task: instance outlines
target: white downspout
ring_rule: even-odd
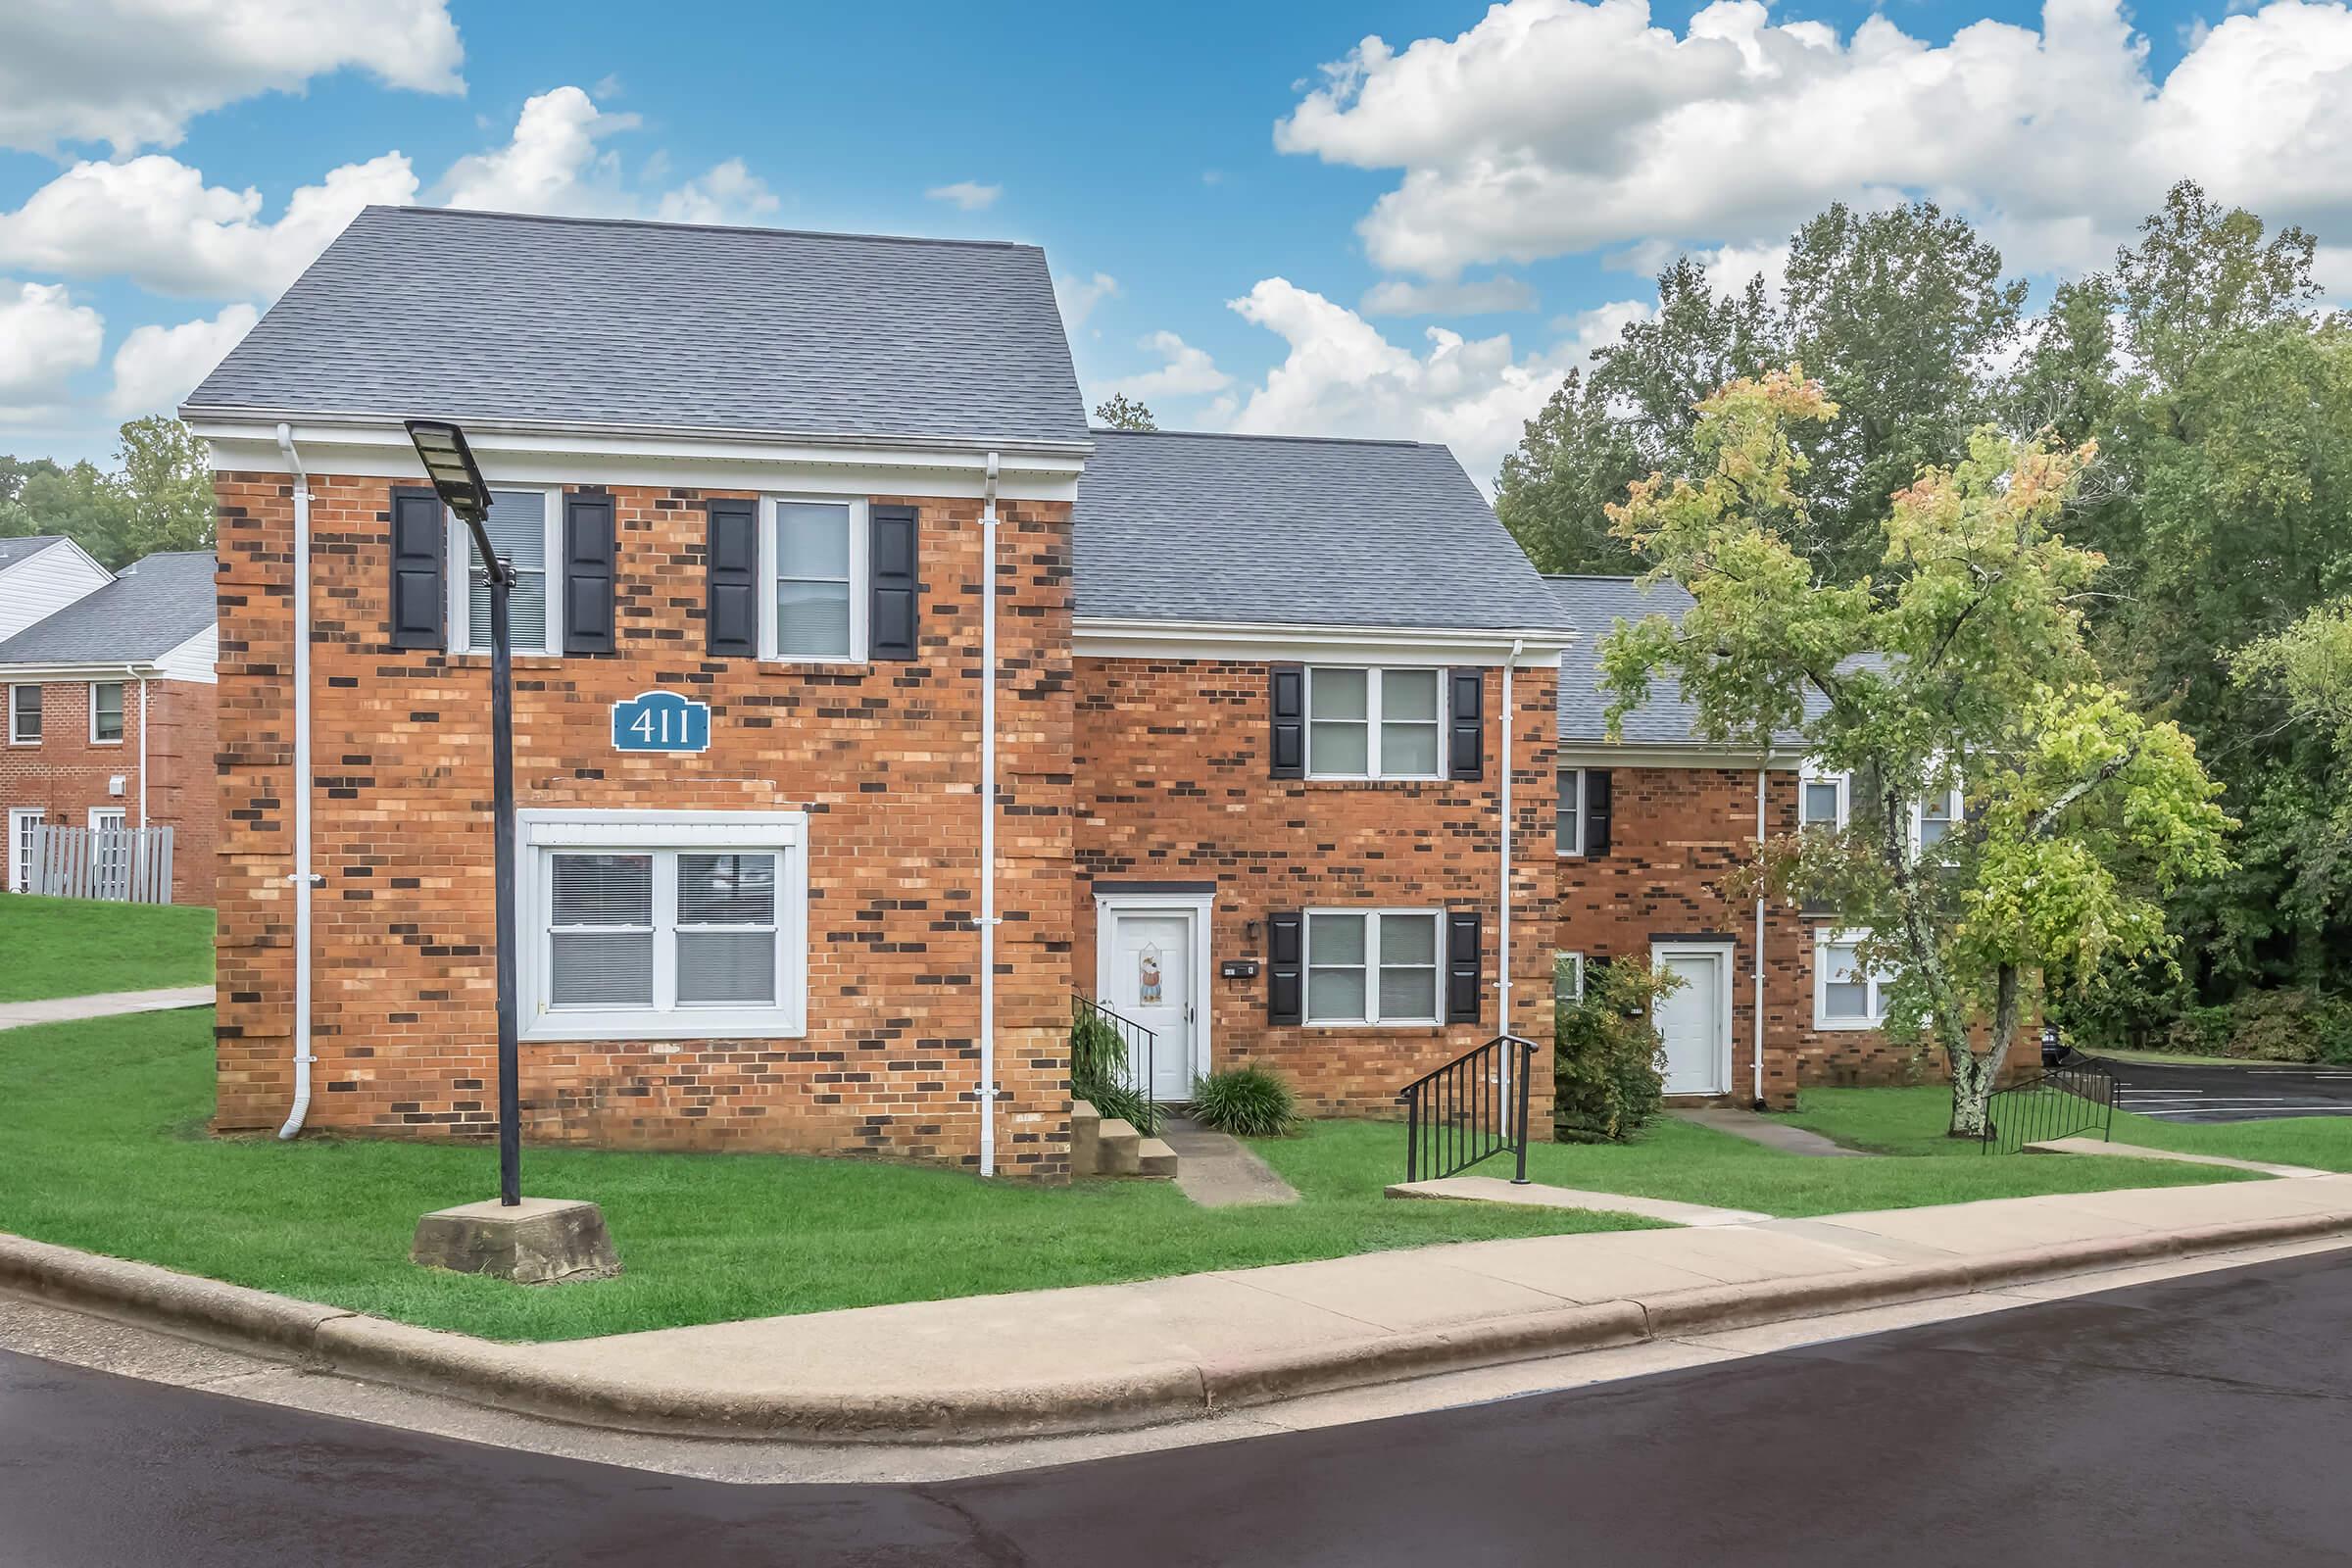
[[[310,491],[289,425],[281,422],[276,429],[277,443],[293,477],[294,536],[293,588],[293,678],[294,710],[293,756],[294,869],[289,878],[295,891],[293,1055],[294,1099],[277,1137],[289,1141],[302,1131],[312,1100],[312,948],[313,902],[310,637]]]
[[[996,731],[998,524],[997,496],[1000,473],[1000,454],[988,453],[982,521],[983,543],[981,746],[982,763],[980,845],[980,893],[979,1152],[981,1176],[994,1177],[996,1165],[995,975],[996,878],[997,735]]]
[[[138,827],[143,832],[148,828],[148,744],[149,689],[148,679],[143,673],[138,680],[138,724],[139,728],[138,760]]]
[[[1498,1034],[1513,1033],[1509,1010],[1511,996],[1511,858],[1513,834],[1512,800],[1512,744],[1515,715],[1513,706],[1513,671],[1524,645],[1524,639],[1514,639],[1502,670],[1501,687],[1499,886],[1497,947]],[[1506,1073],[1509,1057],[1505,1052]]]
[[[1766,910],[1764,896],[1759,892],[1754,908],[1754,933],[1752,955],[1752,1082],[1755,1107],[1761,1109],[1765,1102],[1764,1023],[1765,1009],[1765,932]],[[1757,775],[1756,814],[1756,834],[1759,856],[1765,842],[1767,827],[1767,760],[1760,758]]]

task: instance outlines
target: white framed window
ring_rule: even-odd
[[[1886,990],[1891,976],[1863,965],[1858,948],[1871,937],[1869,931],[1823,928],[1816,929],[1814,960],[1815,1027],[1822,1029],[1868,1029],[1878,1027],[1886,1017]]]
[[[44,809],[36,808],[16,808],[8,811],[8,892],[26,893],[31,891],[35,830],[45,819]]]
[[[773,496],[761,502],[760,550],[760,658],[792,662],[863,662],[867,652],[867,552],[866,502],[856,498]]]
[[[1389,668],[1312,665],[1306,670],[1307,774],[1310,778],[1431,780],[1443,778],[1444,677],[1438,668]]]
[[[806,1032],[806,816],[799,812],[531,810],[518,812],[522,1036],[525,1040],[798,1037]]]
[[[487,526],[494,548],[512,562],[517,578],[510,594],[509,616],[514,652],[522,655],[558,655],[563,650],[561,594],[550,593],[551,564],[562,561],[560,488],[534,487],[493,487]],[[478,559],[469,525],[445,512],[445,531],[449,546],[450,622],[453,653],[488,653],[490,646],[490,597],[487,577]]]
[[[38,746],[42,738],[42,688],[38,683],[13,684],[9,688],[9,744],[14,745]]]
[[[1933,792],[1928,799],[1912,806],[1910,817],[1910,846],[1915,857],[1932,857],[1939,853],[1938,848],[1963,818],[1962,791],[1956,787]]]
[[[91,848],[94,873],[101,887],[126,886],[130,849],[125,843],[93,843]],[[120,808],[90,808],[87,812],[87,826],[94,832],[120,833],[127,827],[126,809]]]
[[[1561,768],[1558,773],[1558,808],[1555,822],[1555,848],[1558,855],[1564,857],[1582,857],[1585,852],[1586,770],[1579,768]]]
[[[1799,826],[1804,829],[1819,828],[1841,832],[1850,822],[1851,774],[1841,771],[1833,771],[1808,764],[1799,777]]]
[[[1554,956],[1553,977],[1553,995],[1555,1003],[1573,1004],[1583,1001],[1585,984],[1585,956],[1580,952],[1557,952]]]
[[[1443,911],[1423,909],[1309,909],[1304,917],[1305,1021],[1312,1025],[1433,1025],[1441,1022]]]
[[[91,682],[89,689],[90,740],[93,745],[114,745],[122,743],[124,732],[124,684],[121,682]]]

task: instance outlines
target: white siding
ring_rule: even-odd
[[[218,623],[209,626],[156,661],[162,677],[208,684],[217,684],[216,666],[218,648]]]
[[[59,541],[0,571],[0,639],[7,638],[107,584],[113,579],[80,549],[69,541]]]

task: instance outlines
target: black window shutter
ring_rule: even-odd
[[[1478,1022],[1482,1015],[1483,975],[1481,944],[1481,914],[1475,910],[1448,910],[1446,917],[1446,1019],[1447,1023]]]
[[[1609,770],[1588,769],[1584,776],[1584,853],[1589,858],[1604,857],[1609,853],[1611,842],[1612,808],[1611,774]]]
[[[868,658],[878,661],[909,661],[917,658],[919,600],[917,537],[917,509],[908,505],[872,506],[869,522],[869,592]]]
[[[1270,666],[1270,776],[1276,778],[1304,778],[1305,772],[1304,666],[1294,663],[1277,663]]]
[[[437,494],[429,488],[395,487],[391,493],[391,522],[390,641],[393,648],[438,649],[445,645],[446,559],[443,512]]]
[[[757,561],[757,502],[747,499],[713,499],[707,504],[708,531],[707,565],[707,617],[708,651],[711,657],[756,657],[758,650]]]
[[[1302,957],[1302,913],[1285,910],[1268,915],[1268,1019],[1271,1024],[1299,1024],[1302,1020],[1303,986]]]
[[[1448,671],[1449,697],[1449,739],[1447,775],[1450,779],[1475,781],[1483,777],[1483,710],[1484,671],[1476,668],[1456,668]]]
[[[609,494],[575,494],[564,497],[564,651],[567,654],[597,655],[614,653],[614,605],[616,537],[613,500]]]

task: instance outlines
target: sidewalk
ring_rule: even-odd
[[[1129,1284],[874,1307],[546,1344],[504,1345],[421,1329],[13,1238],[0,1238],[0,1284],[300,1360],[310,1367],[453,1395],[475,1402],[618,1430],[841,1443],[956,1442],[1131,1429],[1318,1393],[1872,1305],[1960,1296],[2058,1273],[2352,1232],[2352,1175],[2045,1197],[1680,1230],[1589,1234],[1472,1243]]]
[[[0,1003],[0,1030],[29,1025],[73,1021],[151,1011],[213,1005],[215,999],[215,988],[207,985]]]

